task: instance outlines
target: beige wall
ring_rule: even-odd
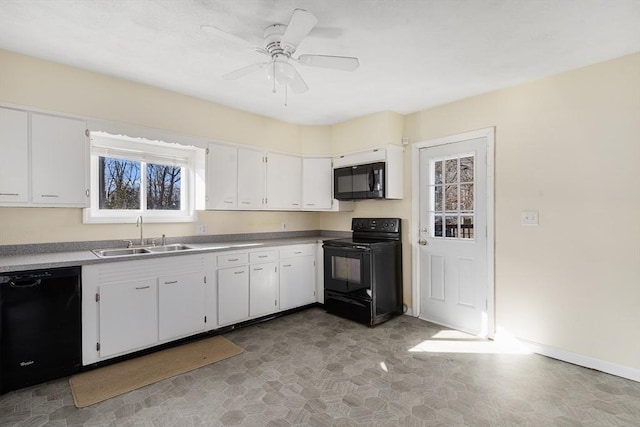
[[[491,126],[496,127],[496,224],[496,324],[519,338],[640,370],[640,224],[637,220],[640,202],[640,53],[405,116],[386,111],[329,127],[291,125],[165,91],[14,54],[0,51],[0,101],[25,105],[175,131],[181,133],[310,154],[347,152],[391,143],[399,145],[403,134],[415,142]],[[411,255],[411,150],[405,149],[405,200],[357,202],[354,213],[201,212],[200,222],[208,225],[210,234],[278,230],[284,221],[290,230],[318,229],[349,230],[352,216],[397,216],[404,219],[404,302],[411,306]],[[135,237],[135,225],[82,225],[79,209],[0,208],[0,244],[85,240]],[[195,235],[195,224],[149,224],[149,234]],[[539,210],[540,226],[523,228],[519,223],[521,210]]]

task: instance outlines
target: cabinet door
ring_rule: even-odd
[[[99,328],[100,358],[132,351],[157,343],[158,337],[157,285],[155,278],[151,279],[100,286],[98,291],[99,295]]]
[[[277,265],[274,261],[273,263],[256,264],[250,266],[250,302],[249,304],[251,317],[256,317],[272,313],[278,310],[278,286]]]
[[[241,267],[218,269],[218,324],[221,326],[235,323],[246,320],[249,316],[249,279],[248,266]]]
[[[236,147],[214,144],[210,144],[208,148],[207,165],[207,198],[206,205],[207,209],[235,209],[237,206],[237,195],[238,151]]]
[[[31,114],[32,167],[33,203],[38,204],[74,206],[85,206],[89,197],[84,193],[88,190],[86,175],[88,165],[86,129],[85,123],[79,120],[36,114]]]
[[[332,179],[332,162],[331,158],[303,158],[303,176],[302,183],[303,209],[331,209],[333,196]]]
[[[260,151],[242,148],[238,148],[238,183],[237,187],[238,195],[238,209],[259,209],[263,207],[263,203],[265,196],[265,181],[264,158],[264,153]]]
[[[315,265],[313,256],[306,256],[304,257],[288,259],[284,261],[280,261],[280,310],[286,310],[315,302]]]
[[[300,209],[301,205],[302,189],[302,160],[300,157],[288,155],[269,153],[267,165],[267,207],[274,209],[282,209],[291,210]]]
[[[29,168],[28,147],[28,116],[27,112],[3,108],[0,108],[0,203],[7,202],[13,203],[22,202],[28,202]]]
[[[205,299],[204,274],[199,272],[163,276],[159,277],[159,340],[163,341],[195,334],[204,331],[205,325],[204,319]]]

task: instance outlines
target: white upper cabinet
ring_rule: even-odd
[[[331,158],[304,158],[302,165],[302,190],[303,204],[302,208],[307,210],[326,209],[331,209],[332,205],[332,162]]]
[[[0,108],[0,203],[6,204],[17,203],[26,203],[29,199],[29,156],[28,133],[28,113],[24,111]]]
[[[302,158],[297,156],[273,153],[269,153],[267,159],[267,207],[270,209],[297,210],[301,208],[302,188]]]
[[[210,144],[208,148],[207,163],[207,196],[206,205],[207,209],[234,209],[238,207],[237,198],[238,174],[238,151],[237,147],[218,144]]]
[[[260,209],[264,207],[265,191],[265,153],[262,151],[243,148],[238,148],[238,179],[237,183],[238,205],[238,209]]]
[[[34,204],[43,205],[56,205],[85,207],[88,200],[88,185],[87,180],[88,160],[88,146],[86,133],[86,123],[80,120],[37,114],[31,114],[32,183],[32,200]]]

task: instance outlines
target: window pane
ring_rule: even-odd
[[[445,164],[446,168],[445,173],[445,183],[456,183],[458,179],[458,158],[454,159],[446,160]]]
[[[434,172],[435,170],[435,175],[434,184],[442,184],[443,180],[442,175],[442,161],[436,161],[435,163]]]
[[[141,162],[105,157],[99,157],[99,209],[131,209],[136,210],[140,208]]]
[[[442,215],[435,215],[434,218],[434,224],[433,228],[434,232],[434,237],[442,237],[443,235],[443,219]]]
[[[446,237],[458,237],[458,216],[446,216]]]
[[[460,182],[473,182],[474,178],[474,159],[473,155],[468,157],[464,157],[460,158]]]
[[[445,207],[446,211],[458,211],[458,185],[446,185],[445,188]]]
[[[467,239],[474,239],[474,216],[461,216],[461,233],[460,237]]]
[[[181,167],[148,163],[147,168],[147,209],[152,210],[180,210],[181,192],[180,184],[181,182]]]
[[[439,185],[434,187],[434,197],[435,201],[434,205],[435,209],[433,210],[440,212],[443,210],[443,185]]]
[[[460,211],[474,211],[474,184],[460,184]]]

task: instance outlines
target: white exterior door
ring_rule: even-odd
[[[481,136],[433,146],[419,148],[418,173],[419,186],[418,241],[419,318],[479,335],[489,335],[488,297],[494,293],[488,291],[487,198],[487,137]]]

